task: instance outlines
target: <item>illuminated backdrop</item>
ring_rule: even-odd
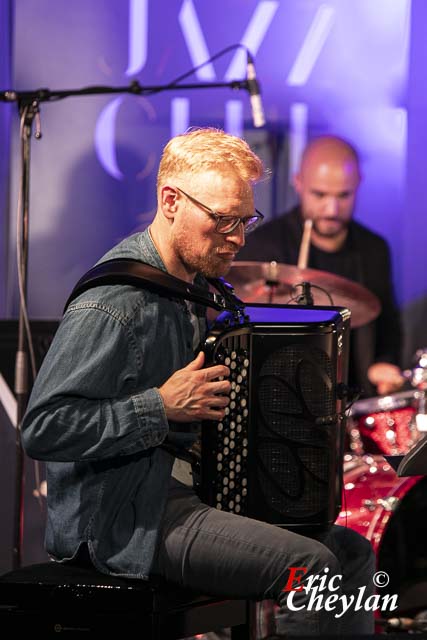
[[[427,264],[418,239],[411,240],[411,228],[419,228],[419,218],[409,220],[407,179],[419,180],[406,174],[412,160],[408,155],[408,131],[411,126],[408,81],[417,62],[410,54],[418,23],[411,24],[411,9],[424,17],[422,2],[406,0],[218,0],[213,4],[198,0],[73,0],[20,0],[15,6],[14,88],[22,89],[45,87],[52,89],[77,88],[93,84],[126,85],[135,79],[143,85],[164,85],[229,45],[242,43],[255,54],[257,72],[262,85],[267,124],[264,131],[253,131],[247,94],[226,89],[174,90],[147,97],[124,96],[77,97],[42,105],[43,140],[32,144],[31,232],[29,298],[32,317],[58,316],[68,293],[79,276],[118,239],[150,222],[155,208],[155,173],[161,148],[170,136],[192,125],[217,125],[246,137],[273,171],[271,182],[258,187],[258,206],[270,217],[282,211],[293,201],[288,179],[296,165],[305,139],[321,133],[336,133],[350,138],[361,151],[364,178],[356,211],[357,218],[383,234],[392,244],[396,286],[401,303],[425,293],[425,278],[420,269]],[[218,82],[245,77],[245,54],[237,48],[200,69],[186,81]],[[12,151],[13,171],[12,209],[15,203],[19,156],[15,126]],[[17,312],[16,287],[10,277],[7,314]],[[420,98],[412,97],[414,112]],[[9,264],[14,260],[11,248]]]

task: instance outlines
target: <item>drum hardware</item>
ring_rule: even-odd
[[[365,452],[363,442],[361,437],[360,430],[358,429],[356,424],[350,426],[348,433],[350,440],[349,445],[350,451],[355,455],[360,455],[358,456],[364,455]],[[351,417],[349,423],[349,425],[351,421]]]
[[[411,369],[408,369],[403,372],[403,376],[410,382],[412,386],[418,389],[419,396],[418,409],[415,419],[417,430],[423,433],[427,432],[426,392],[427,388],[427,347],[425,347],[416,351],[414,358],[415,367]]]
[[[424,433],[427,432],[427,415],[424,408],[424,411],[422,412],[417,413],[416,417],[415,417],[417,429],[420,433]]]
[[[344,454],[343,463],[343,468],[344,474],[352,470],[357,467],[359,463],[358,462],[359,458],[355,455],[349,453],[345,453],[347,454]]]
[[[382,455],[366,456],[351,456],[347,453],[344,460],[344,499],[345,509],[338,516],[336,523],[354,529],[370,540],[376,553],[378,553],[385,532],[391,519],[400,511],[400,506],[408,500],[407,495],[423,479],[418,476],[402,478],[398,478],[395,472]]]
[[[399,501],[399,498],[395,496],[391,496],[385,499],[378,498],[377,500],[368,499],[364,499],[361,504],[370,511],[375,511],[378,506],[383,507],[385,511],[394,511],[398,505]]]
[[[271,304],[275,303],[276,299],[277,288],[280,283],[278,276],[278,270],[277,265],[279,264],[275,261],[271,261],[269,264],[269,268],[265,284],[267,288],[268,292],[268,303]]]
[[[384,627],[386,632],[391,631],[405,631],[417,633],[424,631],[427,631],[427,616],[426,611],[422,611],[413,618],[408,617],[382,618],[376,619],[376,624]]]
[[[405,370],[403,373],[404,377],[410,380],[411,384],[415,387],[419,389],[427,389],[427,347],[417,350],[414,356],[414,362],[415,364],[414,368]]]
[[[337,275],[315,269],[299,268],[294,265],[290,265],[274,262],[257,262],[244,261],[232,263],[227,278],[234,288],[236,295],[246,303],[267,303],[286,304],[291,301],[301,303],[296,294],[296,287],[303,286],[302,296],[306,298],[305,305],[311,304],[327,306],[333,305],[350,309],[351,313],[351,324],[353,328],[362,326],[372,321],[379,315],[381,308],[380,302],[376,296],[360,284]]]

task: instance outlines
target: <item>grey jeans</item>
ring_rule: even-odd
[[[338,619],[335,614],[343,612],[340,606],[328,612],[324,607],[309,606],[310,590],[293,591],[291,606],[288,600],[289,592],[283,590],[291,574],[303,576],[303,584],[312,576],[343,576],[333,583],[335,595],[357,596],[360,588],[365,588],[364,599],[373,594],[372,578],[375,571],[375,559],[369,542],[352,530],[335,525],[318,540],[291,532],[273,525],[214,509],[202,503],[192,489],[172,479],[169,496],[152,573],[160,575],[180,585],[210,594],[258,600],[273,599],[278,603],[277,634],[289,635],[350,634],[369,634],[374,632],[373,613],[351,607]],[[333,592],[317,591],[326,597]],[[305,568],[297,572],[292,567]]]

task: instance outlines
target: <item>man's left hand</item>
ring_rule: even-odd
[[[378,362],[370,366],[367,373],[369,381],[376,386],[379,395],[384,395],[398,391],[403,385],[405,380],[400,369],[394,364]]]

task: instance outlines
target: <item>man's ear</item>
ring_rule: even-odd
[[[163,213],[168,219],[173,220],[175,216],[177,209],[177,199],[178,195],[177,190],[173,188],[166,185],[161,187],[160,196],[161,207]]]
[[[294,188],[297,194],[300,195],[302,187],[301,182],[301,175],[299,172],[293,175],[292,181]]]

